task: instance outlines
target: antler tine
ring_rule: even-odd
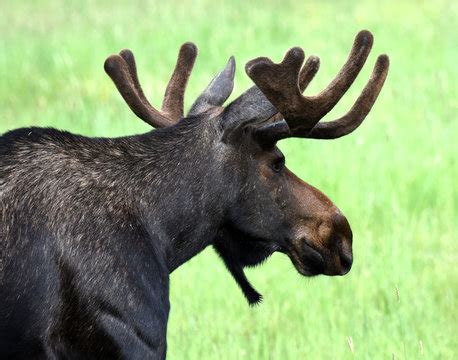
[[[349,112],[339,119],[333,121],[318,123],[310,132],[304,133],[297,132],[293,136],[321,139],[335,139],[347,135],[356,129],[362,123],[374,104],[382,88],[388,73],[389,65],[389,59],[387,55],[379,55],[370,79]]]
[[[311,55],[306,61],[300,72],[299,77],[299,87],[301,92],[303,92],[308,86],[318,71],[320,66],[320,61],[319,57]]]
[[[245,69],[247,73],[257,86],[267,98],[285,118],[290,126],[303,123],[302,116],[307,109],[309,101],[303,98],[298,85],[299,74],[304,58],[304,51],[296,46],[288,51],[281,63],[277,64],[273,63],[270,59],[263,57],[252,60],[247,63]],[[299,119],[296,118],[299,113],[301,115]]]
[[[197,55],[197,47],[192,43],[186,43],[181,46],[175,68],[166,90],[162,106],[162,111],[156,110],[149,102],[144,94],[139,81],[137,73],[137,69],[133,53],[128,49],[122,50],[119,55],[113,55],[108,58],[105,63],[105,70],[112,79],[125,100],[134,113],[149,124],[155,127],[164,127],[171,126],[183,117],[183,109],[185,89]]]
[[[364,65],[371,50],[373,43],[373,36],[367,29],[359,32],[355,38],[352,48],[345,63],[333,81],[321,92],[318,95],[308,98],[315,103],[316,111],[315,117],[320,119],[328,113],[337,103],[351,86]]]
[[[119,55],[112,55],[106,59],[104,66],[106,72],[114,82],[118,90],[133,112],[140,118],[149,124],[154,127],[166,127],[172,125],[173,121],[157,110],[147,101],[140,86],[136,72],[135,60],[132,53],[125,49],[122,54],[127,57],[128,61],[123,57]]]
[[[281,63],[276,64],[267,58],[258,58],[247,63],[246,71],[249,76],[284,117],[291,129],[299,129],[303,132],[310,131],[321,118],[332,109],[352,84],[365,62],[370,51],[373,41],[372,35],[367,31],[361,31],[356,37],[353,47],[345,64],[335,79],[318,96],[308,97],[302,96],[298,82],[299,71],[304,59],[304,55],[302,49],[296,47],[289,50]]]
[[[320,66],[320,61],[319,57],[315,56],[310,56],[306,61],[300,72],[299,77],[299,88],[302,93],[308,86],[318,71]],[[266,122],[271,123],[283,120],[283,116],[281,113],[277,113]]]
[[[144,94],[138,79],[137,70],[135,59],[135,58],[131,50],[127,49],[123,49],[119,54],[125,61],[128,67],[129,74],[132,82],[142,102],[149,104],[149,102]]]
[[[170,80],[166,89],[162,106],[162,111],[168,114],[170,118],[177,122],[184,114],[184,95],[186,87],[196,59],[198,50],[195,44],[188,42],[181,46],[175,68]]]

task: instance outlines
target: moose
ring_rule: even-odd
[[[291,138],[335,139],[351,133],[362,123],[375,102],[387,76],[389,61],[385,54],[378,57],[370,79],[348,113],[337,120],[319,122],[336,104],[352,84],[368,57],[373,41],[371,33],[364,30],[357,35],[347,60],[334,80],[316,96],[301,95],[319,69],[319,59],[313,56],[305,60],[303,49],[292,47],[279,64],[262,57],[247,62],[245,71],[255,84],[227,106],[223,106],[233,90],[235,65],[233,57],[196,100],[185,117],[183,109],[184,92],[197,55],[197,48],[190,42],[182,46],[160,110],[155,109],[146,98],[139,83],[134,55],[127,49],[105,61],[105,69],[131,110],[140,118],[156,129],[143,134],[116,138],[91,138],[49,128],[28,127],[11,131],[0,136],[0,354],[6,358],[103,358],[164,359],[166,355],[166,332],[169,309],[169,274],[211,244],[215,249],[251,304],[259,303],[261,296],[245,277],[244,268],[262,263],[275,251],[288,255],[299,273],[305,276],[346,274],[352,266],[352,231],[346,218],[326,195],[298,178],[286,168],[284,157],[276,145],[279,140]]]

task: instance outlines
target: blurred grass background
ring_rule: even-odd
[[[187,92],[188,106],[233,53],[239,65],[233,99],[251,84],[243,69],[244,62],[261,55],[279,61],[288,47],[299,45],[309,54],[320,55],[322,62],[320,71],[306,93],[315,94],[331,80],[345,60],[356,33],[365,27],[374,33],[375,43],[367,65],[348,94],[326,119],[337,117],[349,108],[369,77],[377,54],[388,53],[392,65],[386,84],[373,110],[363,125],[352,135],[336,141],[288,140],[280,144],[286,155],[288,166],[302,178],[328,194],[348,217],[354,232],[354,266],[349,275],[341,278],[304,278],[298,275],[286,257],[276,254],[265,266],[249,271],[248,276],[266,298],[261,307],[249,308],[240,292],[213,251],[208,249],[171,275],[171,312],[168,333],[169,359],[450,359],[458,357],[458,141],[458,48],[457,43],[458,3],[451,1],[225,1],[57,1],[48,0],[20,1],[1,0],[0,25],[0,132],[23,126],[51,126],[91,136],[118,136],[145,131],[149,128],[132,114],[103,70],[103,62],[108,55],[128,46],[136,53],[140,77],[147,95],[158,106],[175,61],[179,45],[188,40],[197,43],[200,52]]]

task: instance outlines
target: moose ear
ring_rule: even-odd
[[[221,107],[230,95],[232,92],[234,86],[235,64],[235,60],[233,56],[231,56],[228,61],[225,68],[221,72],[217,74],[204,91],[197,99],[192,106],[188,114],[190,117],[198,115],[216,107]]]
[[[220,120],[220,126],[223,132],[223,141],[226,142],[233,138],[239,138],[240,130],[251,124],[261,122],[268,119],[277,114],[277,110],[267,99],[257,86],[253,86],[226,107]]]

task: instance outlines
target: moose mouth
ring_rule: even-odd
[[[288,256],[299,273],[304,276],[311,277],[326,273],[326,262],[324,257],[318,249],[310,243],[307,239],[303,238],[293,241],[287,238],[275,241],[271,239],[258,237],[246,232],[239,230],[234,227],[229,227],[232,235],[237,233],[239,239],[243,239],[243,245],[240,249],[250,252],[256,252],[256,255],[252,254],[247,258],[243,255],[238,259],[242,268],[246,266],[249,267],[255,266],[265,262],[270,255],[275,252],[279,252]]]
[[[305,239],[301,239],[293,244],[286,253],[290,258],[297,271],[302,275],[310,277],[322,274],[329,276],[342,276],[347,274],[350,270],[352,266],[353,258],[351,247],[343,247],[334,252],[326,249],[319,250]]]
[[[307,240],[302,239],[299,243],[300,249],[292,248],[286,253],[290,258],[297,271],[304,276],[310,277],[318,275],[325,273],[326,265],[325,259],[321,253],[306,241]]]

